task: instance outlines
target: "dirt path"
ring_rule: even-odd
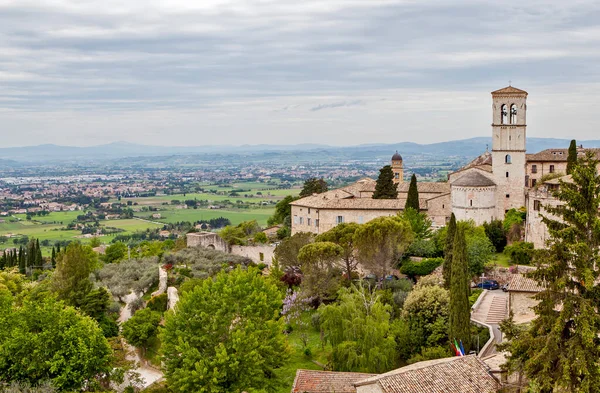
[[[140,358],[137,350],[133,347],[125,343],[126,348],[128,348],[128,352],[127,359],[130,360],[135,361],[138,366],[139,367],[131,371],[138,373],[143,380],[141,388],[146,388],[163,377],[163,373],[155,368],[149,366],[145,360]],[[123,323],[132,317],[131,312],[128,306],[133,301],[140,297],[133,292],[124,297],[126,305],[121,310],[118,322]],[[131,383],[126,376],[124,383],[119,387],[121,391]]]

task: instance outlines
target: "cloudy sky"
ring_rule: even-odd
[[[253,144],[322,143],[336,145],[411,141],[423,143],[490,135],[491,111],[490,91],[512,84],[528,91],[528,135],[600,140],[600,0],[507,0],[499,1],[433,0],[0,0],[0,146],[14,146],[39,144],[88,145],[124,141],[156,145]]]

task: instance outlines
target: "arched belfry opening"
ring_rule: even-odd
[[[517,122],[517,108],[516,104],[512,104],[510,108],[510,124],[516,124]]]
[[[504,103],[501,107],[501,124],[507,124],[508,122],[508,116],[507,105],[505,104]]]

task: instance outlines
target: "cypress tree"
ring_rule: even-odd
[[[571,174],[577,162],[577,149],[576,140],[571,140],[570,145],[568,151],[567,166],[566,170],[567,174]]]
[[[412,174],[410,183],[406,202],[405,206],[405,210],[409,208],[413,208],[418,212],[420,211],[419,200],[419,196],[418,192],[416,175]]]
[[[549,214],[542,220],[547,226],[550,236],[547,249],[539,251],[533,256],[538,268],[529,275],[544,289],[535,296],[539,303],[534,309],[537,316],[525,331],[511,331],[512,317],[506,325],[506,337],[510,342],[500,348],[511,353],[507,366],[510,371],[524,371],[530,382],[541,392],[577,392],[585,393],[600,392],[600,369],[597,364],[600,357],[600,315],[598,311],[598,302],[600,266],[600,177],[597,172],[598,161],[588,152],[585,159],[578,161],[572,172],[572,183],[561,182],[554,196],[563,203],[557,207],[545,206]]]
[[[0,259],[0,269],[4,269],[7,265],[7,260],[6,251],[3,251],[2,257]]]
[[[51,255],[51,263],[53,268],[57,267],[56,266],[56,253],[54,245],[52,248]]]
[[[61,250],[60,249],[60,243],[57,243],[56,245],[57,249],[56,253],[57,255],[59,254]]]
[[[452,213],[449,223],[447,227],[446,243],[444,251],[443,275],[445,288],[449,289],[451,281],[452,260],[454,240],[456,232],[456,219],[454,213]]]
[[[449,338],[451,342],[456,341],[462,341],[466,354],[470,349],[470,312],[469,297],[470,293],[468,273],[468,266],[467,249],[464,228],[457,226],[454,241],[452,257],[449,315]]]
[[[39,241],[39,239],[37,239],[36,242],[36,247],[35,262],[35,266],[40,267],[43,265],[43,260],[42,253]]]
[[[19,271],[21,274],[25,274],[26,272],[26,262],[24,249],[21,245],[19,249],[18,262]]]
[[[397,186],[394,182],[394,175],[392,169],[390,165],[385,165],[387,166],[382,167],[379,174],[373,196],[374,199],[396,199],[398,194]]]

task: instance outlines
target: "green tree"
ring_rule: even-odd
[[[502,252],[507,244],[506,231],[504,230],[503,221],[495,219],[490,222],[491,223],[484,222],[483,226],[485,231],[486,235],[493,245],[497,253]]]
[[[456,232],[456,219],[454,213],[452,213],[449,223],[447,227],[446,239],[444,253],[443,273],[444,281],[444,286],[446,289],[450,288],[451,278],[451,274],[453,255],[454,240]]]
[[[314,235],[310,233],[300,232],[290,237],[283,240],[277,246],[274,251],[275,256],[283,268],[296,267],[300,265],[298,258],[298,254],[301,248],[313,241]]]
[[[577,151],[577,147],[576,140],[572,139],[570,143],[568,150],[567,164],[566,173],[567,175],[571,174],[574,168],[577,163],[578,156]]]
[[[394,175],[392,169],[390,165],[386,165],[380,169],[380,172],[376,184],[375,191],[373,195],[373,199],[396,199],[398,195],[397,185],[394,182]]]
[[[102,258],[105,263],[111,263],[118,262],[126,258],[128,254],[128,249],[127,245],[123,243],[118,241],[111,245],[106,248],[105,253]]]
[[[504,249],[504,254],[510,257],[511,263],[517,265],[527,265],[531,264],[534,254],[534,244],[527,242],[515,242]]]
[[[419,196],[418,192],[417,179],[415,174],[411,175],[411,180],[409,186],[406,203],[405,205],[405,209],[411,208],[417,211],[420,211]]]
[[[336,265],[340,257],[343,253],[343,248],[335,243],[329,242],[315,242],[303,246],[299,251],[297,256],[303,274],[301,286],[302,294],[306,297],[315,297],[320,300],[326,299],[337,292],[340,275]]]
[[[75,309],[68,307],[52,298],[42,297],[34,299],[25,299],[19,307],[13,299],[4,297],[4,301],[0,299],[0,380],[36,383],[42,380],[49,380],[61,391],[77,391],[83,388],[93,388],[96,384],[95,377],[111,372],[111,349],[101,330],[91,318],[79,314]]]
[[[56,252],[55,247],[52,247],[51,256],[51,263],[53,268],[57,267],[56,266]]]
[[[102,244],[100,239],[97,237],[93,237],[90,239],[89,246],[93,248],[99,247]]]
[[[597,171],[598,162],[589,152],[585,158],[579,161],[571,173],[572,183],[561,182],[555,196],[562,204],[556,207],[546,207],[548,213],[557,218],[544,217],[550,236],[548,248],[535,256],[538,268],[530,274],[544,289],[535,297],[541,302],[533,309],[538,316],[524,332],[511,335],[511,342],[507,347],[511,354],[507,365],[508,369],[515,371],[523,370],[533,386],[537,387],[537,392],[575,392],[588,393],[600,391],[600,369],[597,362],[600,357],[600,315],[598,311],[598,303],[600,267],[600,177]]]
[[[332,346],[331,362],[334,370],[376,373],[382,373],[390,370],[397,364],[396,357],[395,339],[391,329],[391,306],[383,303],[380,297],[380,292],[375,291],[371,292],[363,286],[355,287],[354,285],[350,288],[342,288],[339,293],[339,303],[319,307],[321,326],[325,338]]]
[[[290,204],[300,198],[288,195],[276,204],[274,214],[268,220],[268,225],[272,226],[278,224],[287,224],[288,226],[291,221],[291,206]]]
[[[123,336],[130,345],[140,348],[145,352],[150,340],[156,337],[161,319],[161,315],[158,311],[153,311],[149,308],[145,308],[138,311],[128,320],[122,324],[122,332]]]
[[[470,309],[469,298],[470,294],[469,281],[469,271],[467,253],[467,246],[465,237],[464,228],[458,227],[456,231],[453,249],[450,292],[449,325],[449,338],[450,342],[456,341],[461,341],[467,354],[470,349]]]
[[[327,183],[323,178],[319,178],[311,177],[304,182],[303,188],[299,194],[300,198],[310,196],[314,194],[319,194],[328,191],[328,187]]]
[[[219,393],[255,391],[277,392],[281,382],[274,371],[283,365],[289,352],[283,332],[285,324],[279,316],[282,306],[283,294],[269,278],[262,277],[257,269],[250,268],[247,272],[239,268],[229,273],[220,272],[214,279],[206,279],[191,291],[184,294],[177,306],[177,313],[167,311],[165,325],[160,334],[165,376],[170,389],[182,392]]]
[[[432,236],[432,232],[431,228],[432,224],[426,213],[421,213],[416,209],[412,207],[407,207],[401,214],[402,217],[408,221],[415,235],[415,239],[421,240],[422,239],[427,239]]]
[[[267,235],[263,232],[258,232],[254,234],[253,242],[260,244],[265,244],[269,242]]]
[[[380,217],[360,226],[356,232],[354,238],[354,243],[357,247],[359,260],[363,266],[382,277],[388,274],[399,259],[414,237],[410,224],[405,220],[397,216],[395,217]]]
[[[75,307],[79,307],[83,304],[83,300],[92,289],[93,285],[89,278],[90,274],[95,266],[95,259],[96,255],[90,247],[75,242],[69,244],[64,251],[59,254],[55,271],[52,277],[52,289],[56,293],[59,300],[64,300],[66,303]]]
[[[402,311],[402,320],[397,327],[401,331],[396,334],[399,347],[399,351],[404,359],[409,359],[412,355],[421,353],[422,347],[447,346],[448,334],[449,294],[447,290],[438,285],[424,285],[421,280],[408,295],[404,304]]]
[[[355,256],[356,252],[354,241],[354,235],[360,226],[356,223],[341,223],[324,233],[319,235],[315,239],[315,241],[320,242],[326,241],[327,242],[332,242],[342,247],[343,251],[341,255],[344,264],[345,272],[347,279],[351,280],[352,276],[356,269],[358,264]]]

